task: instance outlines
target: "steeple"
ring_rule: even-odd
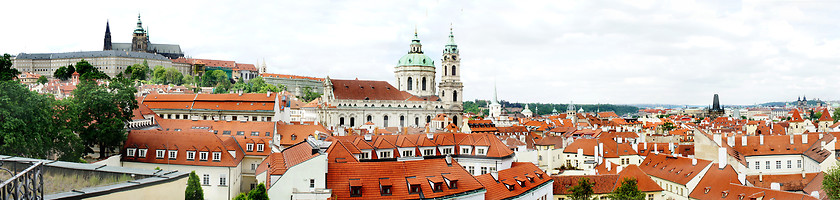
[[[134,34],[144,34],[146,33],[142,25],[142,21],[141,20],[139,12],[138,14],[138,18],[137,25],[134,31]]]
[[[111,34],[110,32],[109,21],[106,21],[106,29],[105,33],[103,50],[112,50]]]
[[[497,87],[495,81],[494,84],[493,98],[491,102],[491,105],[495,104],[499,104],[497,97]]]
[[[410,49],[409,54],[413,53],[417,53],[421,54],[423,53],[422,48],[419,37],[417,31],[416,27],[415,29],[414,36],[410,45]]]

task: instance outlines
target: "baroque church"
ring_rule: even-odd
[[[184,56],[184,54],[181,50],[180,45],[174,44],[156,44],[150,43],[148,31],[148,28],[143,28],[141,19],[138,13],[138,18],[137,25],[133,32],[132,43],[112,43],[109,22],[106,22],[106,31],[105,33],[103,51],[112,50],[117,50],[139,52],[153,53],[162,55],[171,59],[176,59]]]
[[[463,115],[463,85],[460,79],[460,60],[458,47],[451,29],[449,39],[444,48],[441,65],[443,73],[439,85],[436,79],[437,67],[432,59],[424,54],[420,40],[416,32],[410,44],[408,53],[399,59],[395,71],[396,85],[392,85],[386,81],[368,80],[348,80],[332,79],[328,77],[324,80],[324,92],[322,96],[323,109],[321,109],[319,115],[325,126],[339,128],[358,128],[364,125],[380,127],[428,127],[429,131],[444,130],[439,124],[447,124],[452,123],[458,127],[462,127]]]

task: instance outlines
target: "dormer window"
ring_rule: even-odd
[[[135,153],[136,149],[134,148],[128,148],[126,150],[127,152],[127,156],[132,157],[136,156],[135,155]]]
[[[213,161],[220,161],[221,159],[221,152],[213,152]]]
[[[351,197],[361,197],[362,195],[362,181],[359,179],[350,179],[349,181],[350,187],[350,191]]]
[[[251,132],[251,136],[259,136],[259,132],[256,131],[252,131],[254,132]],[[255,119],[254,121],[256,121]]]
[[[210,153],[206,152],[200,152],[199,155],[199,159],[202,161],[207,161],[208,157],[208,154]]]
[[[246,146],[246,151],[250,152],[253,151],[254,145],[253,143],[247,143]]]
[[[163,159],[165,155],[165,150],[156,150],[156,158],[159,159]]]
[[[169,153],[169,159],[171,160],[175,160],[177,157],[177,150],[170,150]]]
[[[195,158],[195,151],[187,151],[187,160],[194,160]]]
[[[291,135],[291,140],[294,140],[292,141],[296,140],[297,136],[294,134]]]
[[[420,185],[418,184],[414,184],[409,186],[409,194],[413,194],[421,192],[420,191]]]
[[[470,154],[470,150],[472,150],[468,147],[462,147],[461,150],[462,148],[461,154],[465,154],[469,155]]]
[[[244,135],[244,131],[237,131],[237,135]]]
[[[391,195],[392,193],[391,188],[392,190],[392,184],[390,179],[386,178],[381,178],[380,180],[379,178],[380,185],[380,189],[381,195],[386,196]]]
[[[257,144],[257,151],[259,152],[263,152],[264,150],[264,144]]]
[[[444,184],[440,183],[434,183],[433,186],[433,191],[436,192],[441,192],[443,191],[442,186]]]
[[[139,149],[138,153],[138,157],[146,158],[144,157],[146,157],[147,149]]]

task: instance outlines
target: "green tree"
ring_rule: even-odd
[[[840,120],[840,108],[836,108],[833,113],[833,115],[832,113],[833,119],[835,123],[839,120]]]
[[[658,127],[664,131],[670,131],[675,129],[676,128],[674,124],[672,122],[668,121]]]
[[[63,81],[67,80],[70,77],[66,75],[67,67],[63,66],[55,70],[52,76],[59,79]]]
[[[249,199],[246,193],[240,193],[232,200],[249,200]]]
[[[20,74],[20,72],[16,69],[12,68],[12,64],[11,59],[9,54],[3,54],[2,58],[0,58],[0,81],[13,80],[16,76]]]
[[[836,163],[835,166],[831,167],[827,172],[826,170],[822,183],[822,188],[826,193],[829,199],[840,199],[840,163]]]
[[[310,87],[307,86],[302,89],[302,96],[298,97],[300,98],[307,102],[308,102],[320,97],[321,95],[321,94],[315,91]]]
[[[78,136],[73,133],[66,122],[72,115],[66,111],[67,105],[65,101],[56,101],[53,96],[38,94],[28,90],[25,86],[13,81],[0,81],[0,119],[0,154],[45,159],[57,159],[67,161],[79,161],[82,146]]]
[[[40,76],[37,80],[38,83],[43,84],[44,84],[48,82],[48,78],[47,80],[46,76]]]
[[[621,185],[612,192],[609,197],[614,200],[645,200],[645,194],[638,190],[637,180],[634,178],[624,178],[621,183]]]
[[[196,175],[195,171],[192,171],[189,176],[187,184],[187,187],[185,191],[185,200],[203,200],[204,198],[203,191],[200,184],[199,179],[200,178]]]
[[[259,183],[257,186],[248,193],[248,199],[251,200],[267,200],[269,199],[267,193],[265,185],[263,183]]]
[[[127,76],[126,77],[132,80],[147,80],[147,79],[149,72],[149,68],[147,65],[143,64],[136,64],[128,66],[125,72]],[[145,59],[144,62],[145,64]]]
[[[73,92],[73,104],[76,116],[71,122],[86,146],[90,148],[98,145],[100,149],[100,157],[104,159],[114,147],[119,147],[126,138],[124,126],[132,118],[132,111],[138,107],[135,97],[136,89],[128,79],[117,78],[112,80],[108,86],[98,85],[93,79],[83,79]]]
[[[594,193],[593,186],[594,185],[588,178],[584,177],[578,180],[578,184],[568,189],[571,194],[570,196],[569,196],[571,200],[591,200]]]
[[[106,74],[100,71],[89,63],[89,62],[83,59],[75,64],[75,72],[79,73],[80,75],[80,79],[111,79]],[[68,73],[72,75],[72,72]]]

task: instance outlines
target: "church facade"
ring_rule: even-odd
[[[174,44],[152,44],[149,39],[148,28],[143,28],[141,19],[139,14],[137,24],[137,25],[133,32],[132,43],[112,43],[109,23],[106,22],[106,30],[104,40],[103,51],[114,50],[141,52],[159,54],[171,59],[176,59],[184,56],[184,53],[180,50],[180,45]]]
[[[437,69],[433,60],[424,54],[417,32],[410,44],[409,52],[400,58],[395,69],[396,87],[385,81],[367,80],[349,80],[331,79],[327,77],[324,81],[324,92],[322,96],[323,109],[319,111],[320,120],[326,126],[338,129],[345,128],[358,128],[365,124],[372,124],[378,127],[425,127],[441,114],[445,114],[455,125],[460,127],[462,123],[463,101],[463,84],[460,80],[460,60],[458,47],[454,40],[454,35],[450,31],[449,40],[443,51],[442,68],[442,73],[440,85],[435,80]],[[443,127],[430,126],[430,132]]]

